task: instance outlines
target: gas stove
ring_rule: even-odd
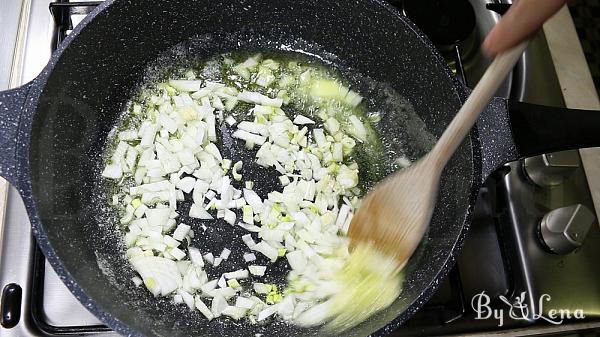
[[[473,215],[472,227],[457,263],[431,300],[392,336],[471,334],[493,333],[514,335],[571,334],[586,331],[600,332],[600,265],[594,261],[600,254],[600,230],[578,151],[569,151],[540,156],[508,164],[493,174],[481,190]],[[0,229],[0,277],[2,316],[1,336],[46,336],[71,335],[118,336],[90,313],[72,296],[45,260],[32,237],[25,208],[16,190],[10,186],[7,196],[4,224]],[[51,2],[47,0],[15,0],[0,3],[0,42],[9,47],[0,52],[0,88],[22,84],[34,78],[47,62],[51,53],[70,31],[98,2]],[[475,85],[489,63],[479,52],[480,43],[510,4],[503,2],[488,3],[484,0],[438,1],[390,0],[392,4],[413,20],[432,40],[457,76],[469,86]],[[540,33],[531,42],[529,48],[511,74],[498,91],[497,96],[546,105],[565,106],[544,35]]]

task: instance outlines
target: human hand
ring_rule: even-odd
[[[487,36],[482,45],[482,49],[485,54],[489,56],[494,56],[499,53],[505,51],[523,41],[541,28],[544,22],[555,14],[565,4],[570,0],[521,0],[515,2]]]

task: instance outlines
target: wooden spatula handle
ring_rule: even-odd
[[[444,132],[431,152],[429,156],[440,170],[444,167],[452,155],[469,132],[479,116],[510,71],[511,71],[525,49],[527,45],[526,41],[505,52],[498,55],[487,69],[482,77],[462,107]]]

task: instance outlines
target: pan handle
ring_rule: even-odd
[[[573,109],[546,106],[509,100],[501,98],[495,98],[483,113],[477,123],[477,131],[481,146],[483,181],[490,174],[505,163],[527,157],[564,150],[600,146],[600,111]]]
[[[31,87],[31,82],[20,87],[5,91],[0,91],[0,176],[6,179],[15,186],[18,186],[19,172],[18,147],[20,135],[19,134],[21,118],[23,114],[25,101]]]
[[[600,146],[600,111],[562,108],[545,106],[515,101],[508,101],[508,109],[513,137],[521,158],[540,154],[570,149]]]

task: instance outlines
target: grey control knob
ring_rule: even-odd
[[[541,187],[546,187],[558,185],[562,183],[566,176],[580,165],[579,155],[577,150],[567,150],[569,151],[564,151],[546,154],[524,159],[523,168],[528,178],[535,184]]]
[[[585,238],[595,219],[595,215],[586,207],[580,204],[559,208],[547,213],[540,222],[540,232],[543,243],[553,252],[557,254],[568,254],[580,246]]]

